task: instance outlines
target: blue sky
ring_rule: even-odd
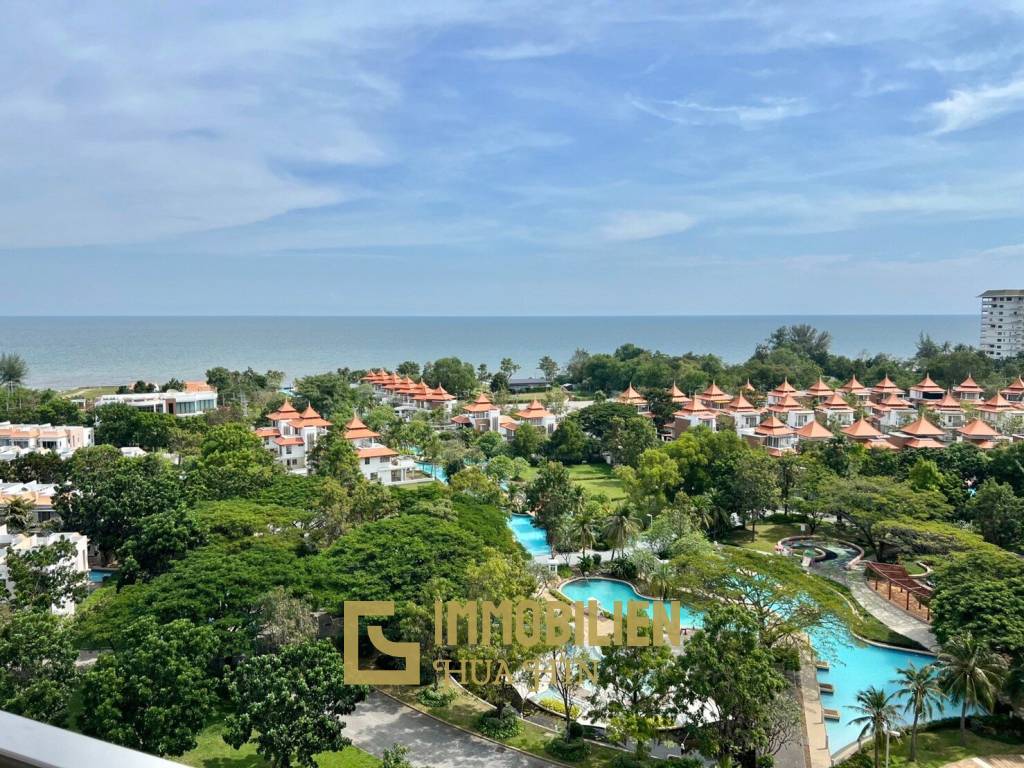
[[[416,2],[4,3],[0,13],[0,282],[33,290],[4,290],[4,314],[576,314],[948,313],[977,311],[976,294],[989,287],[1024,287],[1024,2],[921,2],[598,2]]]

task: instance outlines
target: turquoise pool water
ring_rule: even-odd
[[[611,612],[616,601],[621,602],[624,608],[628,601],[644,601],[648,603],[647,614],[652,617],[654,601],[642,596],[629,584],[611,579],[596,578],[592,579],[571,581],[560,588],[561,592],[571,600],[585,602],[591,599],[596,600],[602,609]],[[680,605],[680,622],[683,627],[702,627],[702,614],[689,610],[685,605]],[[670,601],[663,601],[669,616],[673,615]]]
[[[527,515],[513,515],[508,518],[508,525],[512,531],[514,536],[532,557],[545,556],[550,556],[550,548],[547,542],[546,533],[542,528],[535,526],[532,518]]]
[[[417,466],[421,471],[439,481],[447,484],[447,476],[444,468],[440,466],[436,466],[427,462],[421,462],[417,461]]]
[[[116,571],[104,569],[91,569],[88,573],[88,578],[89,582],[98,584],[104,582],[106,579],[116,575]]]
[[[812,644],[822,657],[830,661],[830,670],[818,672],[818,681],[833,683],[835,694],[822,694],[822,707],[839,710],[840,721],[826,721],[830,750],[834,754],[855,741],[860,730],[849,722],[857,716],[849,707],[854,704],[858,692],[872,685],[891,691],[898,687],[891,681],[897,677],[897,669],[913,663],[920,668],[935,658],[928,654],[892,649],[861,643],[844,629],[818,630],[811,635]],[[631,585],[610,579],[595,578],[569,582],[560,589],[569,599],[585,601],[594,598],[604,610],[611,612],[615,601],[644,600]],[[682,621],[685,626],[700,626],[701,614],[684,608]],[[940,719],[958,714],[957,705],[948,702],[936,716]]]

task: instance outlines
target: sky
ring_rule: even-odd
[[[415,2],[14,2],[0,5],[0,258],[1,314],[200,314],[363,315],[973,313],[985,288],[1024,287],[1024,0],[943,0],[610,2],[423,0]]]

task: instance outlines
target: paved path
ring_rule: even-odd
[[[373,690],[353,714],[345,717],[346,726],[344,733],[358,747],[378,757],[396,742],[410,748],[409,756],[415,766],[428,765],[437,768],[552,768],[553,763],[515,751],[466,733],[379,693]]]
[[[870,613],[890,629],[915,641],[932,652],[938,652],[939,645],[928,624],[913,617],[876,593],[864,582],[859,573],[854,572],[846,582],[857,601]]]
[[[942,768],[1024,768],[1024,755],[1000,755],[1002,756],[976,757],[966,758],[962,760],[947,764]]]

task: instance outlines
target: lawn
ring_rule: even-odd
[[[477,720],[488,708],[484,703],[461,692],[451,705],[439,708],[427,707],[420,704],[416,698],[417,688],[403,687],[399,688],[389,687],[385,691],[413,707],[452,724],[474,732]],[[545,744],[554,737],[553,733],[530,722],[523,722],[524,727],[521,735],[502,741],[504,743],[548,760],[554,759],[544,749]],[[611,765],[614,758],[623,754],[620,750],[591,744],[591,754],[586,760],[575,764],[583,768],[605,768]]]
[[[781,539],[802,534],[798,524],[790,523],[759,523],[756,528],[756,532],[751,532],[748,528],[735,529],[726,535],[724,542],[732,545],[769,553],[774,552],[774,546]]]
[[[237,751],[222,740],[222,724],[214,723],[199,734],[197,748],[176,759],[180,763],[198,768],[270,768],[270,764],[256,753],[256,745],[250,741]],[[319,768],[376,768],[381,765],[379,760],[366,752],[350,746],[340,752],[323,753],[316,758]]]
[[[1009,739],[984,738],[968,732],[966,746],[959,746],[959,730],[945,728],[940,730],[919,733],[917,763],[909,763],[908,758],[910,741],[909,734],[904,735],[899,741],[892,741],[890,745],[890,768],[903,768],[910,766],[917,768],[938,768],[949,763],[973,757],[985,757],[999,755],[1022,754],[1024,747],[1020,742]],[[864,765],[870,765],[872,747],[866,743],[855,760]],[[884,744],[881,758],[884,760]]]
[[[69,399],[78,398],[83,398],[87,400],[93,400],[102,395],[107,394],[115,394],[118,388],[117,386],[97,386],[95,387],[83,387],[67,390],[60,393],[62,397]]]
[[[621,483],[615,476],[611,466],[603,463],[570,465],[567,468],[573,481],[580,484],[590,493],[604,495],[609,501],[614,502],[620,501],[626,497]],[[539,469],[531,467],[523,473],[523,479],[527,482],[535,478]]]

